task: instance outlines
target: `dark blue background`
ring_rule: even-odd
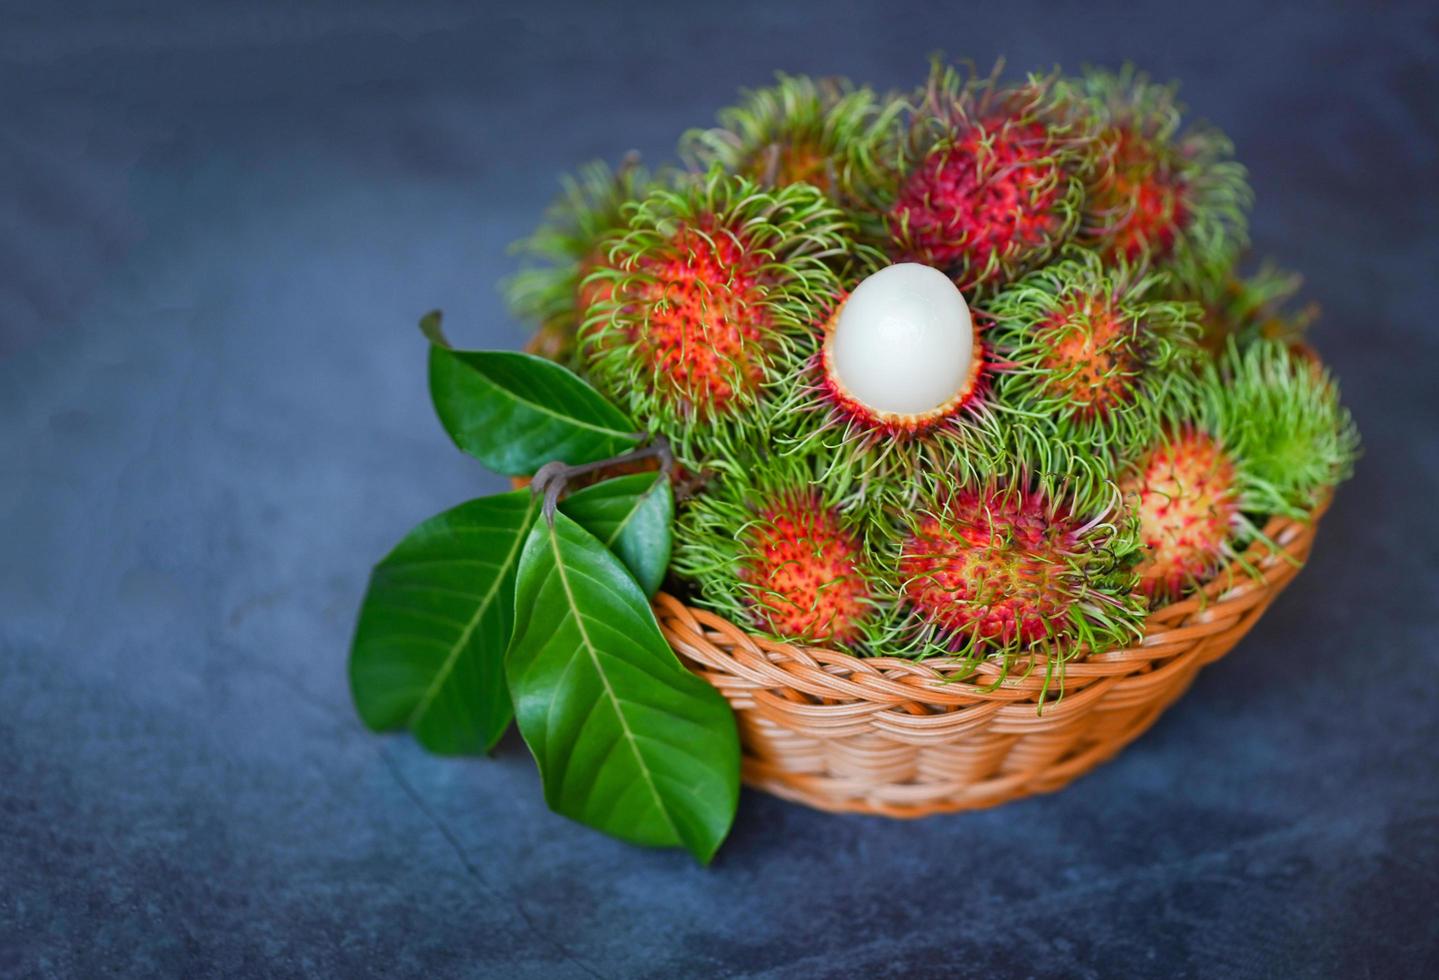
[[[5,10],[0,29],[0,975],[606,976],[1410,976],[1439,974],[1439,789],[1436,367],[1439,20],[1431,4],[1311,9],[1222,2],[1138,12],[1129,4],[758,3],[462,6],[421,3],[36,3]],[[1342,375],[1368,454],[1326,522],[1311,566],[1244,643],[1122,758],[1058,795],[920,823],[826,816],[747,792],[732,838],[709,871],[680,854],[633,849],[547,813],[524,745],[511,737],[489,762],[427,758],[409,738],[367,735],[354,717],[345,682],[346,645],[370,564],[421,518],[499,485],[449,445],[427,406],[417,314],[441,305],[457,344],[507,347],[523,341],[495,286],[514,266],[505,245],[531,228],[563,172],[594,156],[666,156],[676,135],[773,71],[846,72],[884,86],[915,83],[936,47],[986,64],[1003,52],[1015,69],[1135,60],[1159,76],[1183,78],[1189,102],[1232,134],[1256,186],[1255,245],[1305,273],[1326,313],[1314,340]]]

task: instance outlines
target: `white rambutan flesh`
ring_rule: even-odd
[[[934,268],[916,263],[900,263],[878,271],[861,282],[843,304],[828,342],[827,366],[840,390],[877,415],[924,415],[956,402],[972,384],[974,360],[977,354],[970,311],[961,293],[948,276]]]

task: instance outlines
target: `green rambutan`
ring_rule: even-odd
[[[1145,609],[1133,590],[1136,579],[1130,567],[1139,558],[1134,523],[1120,506],[1120,494],[1112,484],[1097,492],[1046,486],[1023,475],[965,485],[933,480],[918,507],[899,513],[897,532],[887,547],[879,581],[891,584],[893,601],[907,612],[900,628],[918,655],[947,654],[975,660],[1000,655],[1007,669],[1020,650],[1031,646],[1048,655],[1052,671],[1084,647],[1102,651],[1139,638]]]
[[[1208,367],[1205,389],[1207,396],[1206,421],[1240,465],[1244,511],[1262,514],[1283,514],[1304,520],[1335,485],[1350,476],[1360,443],[1352,417],[1340,403],[1337,381],[1316,359],[1282,341],[1262,339],[1242,347],[1231,339],[1222,357]]]
[[[1083,201],[1086,131],[1082,120],[1064,109],[1056,79],[1033,76],[1020,85],[1000,84],[996,78],[965,77],[936,61],[913,118],[889,199],[883,202],[897,257],[942,268],[965,292],[1006,282],[1046,261],[1075,231]]]
[[[811,456],[771,457],[755,465],[725,465],[704,494],[689,503],[682,514],[673,566],[675,573],[698,588],[698,601],[735,622],[747,624],[781,639],[850,648],[861,642],[879,617],[873,602],[875,587],[865,544],[866,514],[845,480],[822,479]]]
[[[1162,421],[1192,389],[1202,358],[1194,305],[1157,298],[1162,276],[1141,274],[1123,265],[1107,268],[1093,253],[1076,253],[1076,257],[1046,266],[1000,292],[984,308],[992,324],[988,332],[999,368],[996,381],[998,406],[1020,423],[1049,422],[1035,426],[1029,450],[1019,449],[1020,456],[1052,473],[1071,472],[1071,464],[1096,464],[1103,473],[1117,460],[1139,451],[1158,435]],[[1030,457],[1040,451],[1046,454],[1042,461]],[[1020,424],[1013,431],[1025,435]]]
[[[719,111],[717,128],[690,130],[681,139],[681,155],[702,171],[715,164],[770,188],[804,182],[814,186],[845,207],[867,197],[880,172],[881,158],[894,139],[896,122],[905,105],[898,97],[882,97],[867,87],[856,88],[845,79],[792,76],[778,72],[774,86],[743,92],[741,104]]]
[[[1075,83],[1074,111],[1094,119],[1097,135],[1089,148],[1091,162],[1080,240],[1099,249],[1106,259],[1151,263],[1173,271],[1177,284],[1189,295],[1207,296],[1222,285],[1247,243],[1248,210],[1253,202],[1244,167],[1234,160],[1232,144],[1219,130],[1200,123],[1181,129],[1183,106],[1177,101],[1175,87],[1153,84],[1146,75],[1127,67],[1117,73],[1090,70]]]
[[[609,243],[603,264],[584,283],[603,285],[606,295],[592,304],[580,331],[581,360],[593,383],[629,408],[634,418],[669,435],[684,458],[691,438],[750,421],[769,387],[788,378],[790,365],[806,356],[793,348],[813,343],[811,327],[816,311],[840,286],[828,262],[845,257],[852,248],[849,221],[816,188],[802,183],[771,191],[715,168],[702,178],[673,190],[659,189],[628,207],[628,232]]]
[[[513,314],[536,325],[537,331],[532,350],[561,363],[570,360],[574,352],[576,332],[590,306],[605,297],[606,287],[601,281],[588,281],[589,274],[605,263],[605,242],[623,232],[627,224],[625,207],[653,186],[656,179],[631,154],[614,170],[602,161],[592,162],[562,181],[563,191],[547,212],[546,221],[531,236],[516,243],[514,249],[539,262],[521,270],[506,283],[506,300]]]

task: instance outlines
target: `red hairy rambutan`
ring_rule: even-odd
[[[864,644],[875,626],[875,575],[864,538],[868,515],[856,497],[835,481],[822,480],[816,456],[777,454],[743,467],[720,459],[704,492],[689,500],[681,512],[673,566],[677,574],[696,586],[698,600],[736,622],[748,623],[772,635],[789,640],[853,647]]]
[[[765,365],[773,350],[771,317],[760,302],[769,283],[765,256],[753,250],[737,229],[721,228],[712,220],[702,220],[698,227],[679,226],[664,248],[642,257],[635,265],[643,274],[628,290],[627,299],[649,306],[648,317],[630,322],[611,340],[630,345],[632,355],[649,370],[656,390],[663,396],[689,402],[703,414],[718,414],[738,392],[754,394],[763,378]]]
[[[959,270],[962,289],[992,277],[1006,263],[1019,256],[1044,250],[1063,235],[1067,219],[1061,206],[1066,188],[1064,169],[1053,154],[1052,139],[1043,125],[997,116],[972,125],[952,142],[932,150],[903,184],[889,218],[893,234],[916,260],[948,270]]]
[[[904,593],[920,615],[955,637],[992,641],[1001,646],[1031,642],[1063,632],[1062,622],[1075,598],[1061,585],[1062,554],[1072,547],[1073,526],[1064,514],[1052,513],[1042,496],[1014,493],[988,497],[971,490],[961,490],[953,494],[940,511],[920,517],[903,546],[899,563]]]
[[[514,314],[537,324],[538,329],[529,349],[557,361],[569,360],[574,351],[575,334],[589,309],[597,302],[608,298],[609,281],[591,274],[607,266],[608,242],[623,232],[627,222],[624,205],[663,181],[658,181],[630,155],[615,170],[600,162],[589,163],[577,175],[564,179],[562,196],[550,207],[545,223],[527,239],[515,244],[518,250],[538,261],[519,272],[506,285],[507,300]]]
[[[1132,566],[1138,546],[1133,521],[1116,522],[1118,495],[1113,486],[1085,490],[1082,499],[1065,490],[1041,489],[1022,477],[1014,481],[939,487],[926,493],[928,504],[900,514],[900,532],[890,551],[889,579],[895,598],[908,609],[908,630],[915,636],[921,653],[942,651],[976,658],[999,652],[1007,657],[1031,643],[1050,656],[1052,670],[1086,643],[1093,648],[1117,647],[1138,635],[1144,604],[1134,595]]]
[[[1126,404],[1134,397],[1133,380],[1143,367],[1128,342],[1134,331],[1132,321],[1120,311],[1111,296],[1080,293],[1068,297],[1059,308],[1030,330],[1052,331],[1054,338],[1036,368],[1045,374],[1045,394],[1049,397],[1067,400],[1075,405],[1076,414],[1085,417],[1103,416],[1120,405]]]
[[[994,323],[989,335],[1006,370],[996,380],[997,404],[1014,409],[1022,419],[1047,419],[1052,427],[1038,440],[1030,439],[1025,452],[1050,461],[1037,467],[1048,473],[1074,473],[1105,467],[1115,458],[1130,458],[1148,448],[1161,432],[1162,423],[1194,386],[1194,372],[1202,358],[1190,304],[1157,299],[1154,294],[1167,282],[1162,276],[1138,274],[1123,265],[1105,266],[1097,256],[1087,254],[1048,265],[996,294],[985,306]]]
[[[813,489],[790,492],[768,501],[742,535],[746,553],[737,569],[740,580],[750,587],[748,598],[752,617],[763,627],[785,637],[849,643],[858,638],[861,622],[869,611],[870,588],[864,572],[862,547],[858,536],[846,528],[835,508],[826,506]]]
[[[843,79],[780,75],[772,86],[745,92],[741,104],[720,111],[717,128],[688,131],[681,140],[681,155],[702,169],[717,161],[728,171],[742,174],[764,186],[777,187],[803,182],[821,189],[830,199],[850,207],[868,195],[876,178],[877,163],[894,136],[894,122],[906,106],[899,96],[880,96],[868,87],[856,87]]]
[[[1141,590],[1152,599],[1171,599],[1213,576],[1232,554],[1231,543],[1241,526],[1240,489],[1236,464],[1214,438],[1190,425],[1169,434],[1152,448],[1122,485],[1126,498],[1137,512],[1146,553],[1138,568]]]
[[[1182,127],[1183,109],[1172,86],[1155,85],[1146,76],[1128,67],[1117,73],[1090,71],[1077,81],[1070,92],[1071,112],[1090,120],[1096,134],[1089,146],[1088,184],[1079,238],[1108,260],[1151,263],[1172,272],[1175,293],[1189,298],[1210,299],[1224,284],[1247,241],[1247,213],[1252,199],[1244,168],[1233,160],[1232,146],[1221,132],[1201,124]]]
[[[1076,229],[1083,193],[1081,139],[1070,117],[1058,111],[1052,80],[1031,79],[1019,86],[999,86],[994,79],[965,81],[953,70],[936,66],[913,124],[905,163],[887,213],[891,233],[901,256],[943,269],[965,290],[1007,281],[1048,258]]]
[[[1098,141],[1102,148],[1098,154],[1106,163],[1091,189],[1086,208],[1096,215],[1113,216],[1104,250],[1107,257],[1134,262],[1146,256],[1163,259],[1170,254],[1179,235],[1188,225],[1190,215],[1184,203],[1185,183],[1181,175],[1169,166],[1155,143],[1131,129],[1112,127],[1102,133]]]
[[[581,361],[590,378],[609,396],[625,404],[641,426],[666,430],[684,459],[692,436],[707,438],[720,422],[744,422],[760,402],[766,385],[786,370],[788,350],[807,336],[815,295],[829,295],[839,282],[825,261],[848,253],[852,245],[843,216],[814,188],[802,183],[767,192],[744,178],[715,171],[674,191],[658,191],[631,207],[628,232],[607,244],[604,264],[585,278],[585,287],[608,291],[595,297],[580,332]]]

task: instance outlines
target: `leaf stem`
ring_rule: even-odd
[[[674,464],[674,457],[668,440],[662,436],[655,436],[645,446],[598,461],[573,465],[557,460],[545,464],[536,471],[531,481],[531,491],[537,495],[543,495],[544,501],[542,512],[548,525],[552,527],[559,498],[565,491],[572,479],[614,466],[657,457],[664,476],[669,476]]]

